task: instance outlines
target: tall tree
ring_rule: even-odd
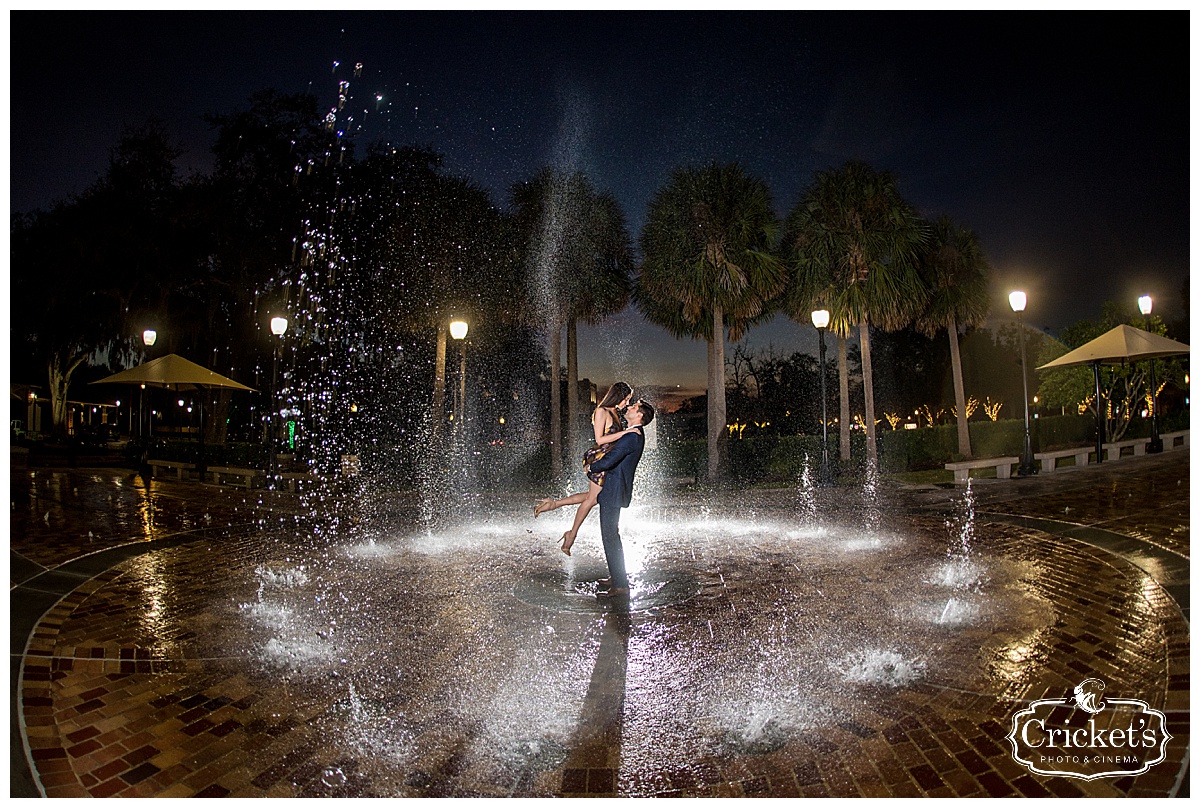
[[[578,321],[593,323],[621,310],[628,301],[633,254],[623,214],[612,194],[597,192],[583,173],[545,168],[527,182],[517,184],[510,190],[513,208],[524,251],[532,309],[547,331],[551,367],[550,402],[550,434],[552,473],[557,478],[562,474],[562,441],[561,362],[563,327],[567,329],[567,409],[568,439],[572,456],[578,455],[579,419],[576,349]]]
[[[448,324],[453,317],[464,317],[470,325],[469,339],[484,321],[512,323],[518,321],[526,309],[515,262],[511,224],[485,191],[467,180],[440,172],[441,157],[427,150],[382,148],[372,150],[356,178],[355,261],[362,276],[354,295],[361,326],[373,342],[393,340],[399,331],[433,335],[434,357],[431,425],[435,436],[441,436],[445,422],[445,391]]]
[[[791,264],[795,280],[784,303],[784,309],[796,322],[806,322],[814,308],[827,308],[831,314],[830,328],[844,338],[852,326],[858,325],[861,349],[868,456],[877,459],[874,399],[869,330],[872,325],[893,331],[908,324],[924,305],[925,291],[917,269],[919,251],[925,240],[924,227],[915,210],[901,197],[894,175],[852,160],[839,169],[820,172],[786,218],[784,252]]]
[[[195,264],[194,239],[179,221],[181,187],[173,164],[180,152],[169,141],[160,123],[152,122],[125,130],[111,151],[105,174],[77,198],[63,201],[49,211],[15,218],[12,235],[13,296],[18,305],[12,306],[14,347],[37,358],[47,373],[54,436],[64,440],[67,432],[67,401],[73,374],[86,362],[116,364],[133,355],[141,346],[137,321],[163,288],[169,288],[180,272]]]
[[[986,319],[989,308],[988,279],[989,268],[977,235],[973,230],[956,224],[949,217],[941,216],[929,226],[930,239],[921,254],[920,269],[929,297],[924,315],[916,318],[915,327],[930,338],[943,328],[947,331],[950,347],[957,421],[959,454],[970,458],[971,453],[958,331],[959,327],[980,326]]]
[[[640,242],[644,260],[633,297],[644,315],[676,336],[707,340],[708,348],[707,421],[709,479],[714,482],[720,478],[726,429],[724,328],[728,327],[731,340],[738,341],[750,326],[770,316],[769,302],[784,290],[788,271],[773,253],[779,225],[766,183],[747,174],[740,165],[711,163],[706,166],[677,168],[651,201]]]
[[[281,341],[267,330],[272,316],[289,315],[292,321],[286,343],[291,345],[304,330],[287,308],[289,293],[299,287],[291,269],[300,252],[305,220],[311,210],[327,207],[313,203],[315,198],[329,195],[325,177],[317,171],[335,138],[322,128],[316,97],[306,94],[283,94],[266,89],[250,96],[245,107],[226,113],[213,113],[205,118],[214,131],[212,172],[198,182],[197,195],[207,227],[209,244],[205,271],[194,274],[159,305],[158,316],[183,327],[176,330],[193,335],[189,353],[209,358],[218,370],[237,379],[246,379],[262,391],[257,425],[265,430],[276,408],[270,385],[271,356]],[[217,396],[216,415],[207,422],[217,429],[225,428],[230,400],[228,392]],[[220,433],[208,437],[220,442]]]
[[[633,267],[633,253],[630,236],[623,212],[614,196],[607,192],[594,192],[584,181],[587,195],[585,220],[582,224],[584,244],[579,256],[580,263],[570,277],[567,318],[567,421],[569,428],[567,443],[569,458],[582,457],[577,351],[577,325],[579,321],[594,325],[624,309],[630,298]]]

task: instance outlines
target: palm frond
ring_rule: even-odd
[[[864,163],[851,161],[839,169],[817,173],[811,186],[792,209],[785,222],[782,245],[793,279],[782,308],[793,319],[805,323],[813,309],[821,306],[831,311],[831,327],[867,322],[889,329],[901,328],[917,315],[924,303],[925,291],[916,267],[918,255],[926,239],[925,228],[913,208],[900,196],[895,178],[889,172],[879,172]]]
[[[948,217],[942,216],[929,225],[930,239],[920,257],[919,267],[922,281],[929,292],[924,314],[916,319],[916,327],[928,336],[932,336],[952,322],[964,326],[976,326],[985,322],[989,309],[989,265],[983,251],[977,234],[969,228],[957,224]]]
[[[767,303],[783,291],[788,273],[773,251],[778,225],[766,184],[747,175],[738,164],[711,164],[698,168],[678,168],[652,199],[640,242],[644,259],[633,300],[647,318],[662,325],[677,336],[713,339],[712,312],[719,307],[735,339],[768,309]]]

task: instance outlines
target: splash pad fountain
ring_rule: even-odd
[[[921,749],[925,763],[902,761],[930,794],[951,781],[953,760],[934,754],[956,733],[999,771],[1007,755],[989,739],[1015,704],[1068,691],[1084,666],[1118,691],[1150,698],[1166,628],[1151,582],[1065,541],[1046,553],[1044,534],[975,519],[972,491],[959,494],[948,516],[906,509],[905,500],[877,485],[869,499],[853,490],[801,486],[701,495],[671,489],[642,489],[623,523],[634,590],[628,613],[594,600],[594,581],[605,573],[593,514],[569,559],[553,543],[572,516],[567,509],[532,520],[530,496],[484,494],[426,524],[420,506],[390,512],[370,489],[358,494],[358,512],[335,530],[301,521],[164,549],[127,563],[87,592],[84,607],[59,620],[55,653],[79,660],[62,673],[74,692],[91,692],[119,674],[128,693],[151,689],[155,699],[119,703],[123,727],[160,726],[159,747],[207,742],[225,751],[211,766],[232,794],[327,795],[765,793],[850,793],[872,782],[879,793],[904,793],[909,775],[889,767],[901,748]],[[100,642],[104,659],[130,659],[116,668],[86,660]],[[1093,652],[1078,644],[1092,635],[1105,641]],[[1107,612],[1080,605],[1087,599],[1112,605]],[[934,759],[949,768],[931,776]]]
[[[560,793],[566,770],[612,768],[618,793],[658,793],[688,772],[698,784],[746,757],[803,758],[826,732],[874,735],[888,704],[906,692],[987,690],[987,657],[1053,623],[1052,609],[1020,584],[1033,571],[999,557],[970,558],[987,579],[968,593],[946,571],[946,543],[922,537],[922,520],[889,520],[856,504],[839,511],[825,491],[810,492],[819,502],[815,523],[778,492],[741,492],[736,503],[643,491],[623,522],[633,591],[628,615],[596,602],[594,581],[605,573],[594,516],[586,523],[573,558],[560,555],[552,542],[569,520],[569,510],[533,520],[523,500],[492,500],[472,516],[435,526],[370,519],[313,553],[311,539],[281,534],[222,552],[222,577],[201,586],[202,618],[179,617],[197,630],[182,657],[224,660],[225,682],[268,693],[272,717],[309,740],[319,767],[293,786],[305,793]],[[605,724],[603,766],[594,751],[585,766],[577,757],[597,743],[580,741],[599,722]],[[187,566],[199,550],[180,550],[173,562]],[[947,598],[965,604],[947,620]],[[870,532],[863,523],[884,521]]]

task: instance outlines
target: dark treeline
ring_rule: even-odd
[[[559,476],[564,448],[577,458],[589,404],[577,393],[576,323],[600,321],[631,304],[674,335],[709,342],[709,394],[704,399],[710,478],[719,475],[730,423],[754,420],[808,433],[819,426],[818,363],[807,355],[725,355],[725,343],[781,312],[809,328],[813,309],[828,310],[830,417],[838,419],[844,453],[853,412],[862,423],[874,455],[876,422],[926,404],[957,414],[971,397],[1002,396],[1016,410],[1009,345],[971,330],[987,318],[988,268],[977,234],[945,217],[926,221],[901,197],[895,176],[858,162],[822,172],[781,221],[765,184],[734,163],[678,167],[652,200],[636,249],[617,200],[583,176],[545,169],[513,187],[500,205],[469,178],[450,176],[429,148],[352,143],[321,113],[314,97],[265,91],[240,110],[211,116],[213,170],[185,179],[176,171],[177,150],[156,122],[126,131],[112,150],[106,171],[90,188],[45,210],[14,214],[12,222],[12,378],[47,386],[56,437],[65,438],[67,398],[79,400],[85,383],[152,357],[175,352],[257,389],[258,394],[212,394],[206,440],[272,440],[271,413],[279,407],[302,413],[303,443],[315,462],[328,464],[367,441],[402,464],[421,462],[417,447],[442,440],[454,409],[465,348],[446,334],[451,318],[468,322],[467,407],[478,443],[550,444],[552,474]],[[996,374],[970,358],[997,349],[1008,358],[987,360],[1010,371]],[[156,328],[161,341],[148,351],[140,339],[144,328]],[[289,319],[283,338],[268,330],[273,315]],[[971,454],[964,418],[959,433],[960,454]]]

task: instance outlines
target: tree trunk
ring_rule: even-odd
[[[447,346],[447,325],[443,322],[438,323],[436,333],[436,342],[434,388],[430,416],[432,435],[435,442],[440,441],[444,433],[445,419],[446,354]]]
[[[961,360],[957,329],[955,318],[951,317],[948,324],[948,333],[950,344],[956,410],[958,414],[957,423],[959,453],[965,458],[971,457],[971,450],[968,423],[968,417],[961,365]]]
[[[553,317],[549,342],[551,361],[550,396],[550,444],[552,477],[556,480],[562,475],[562,436],[560,376],[561,372],[561,326],[558,317]]]
[[[873,397],[873,380],[871,364],[869,340],[869,325],[865,321],[859,324],[864,394],[865,420],[865,425],[867,440],[867,452],[869,461],[877,462],[878,457],[876,439],[874,402]]]
[[[86,355],[75,357],[56,354],[51,357],[48,367],[48,378],[51,400],[52,434],[56,441],[66,441],[68,427],[67,420],[67,403],[70,380],[73,373],[86,358]]]
[[[851,460],[850,431],[851,420],[850,415],[848,374],[848,348],[846,335],[837,334],[837,341],[840,409],[839,414],[839,428],[840,456],[843,461]]]
[[[206,440],[211,445],[223,445],[227,443],[228,437],[228,422],[232,395],[232,391],[226,388],[221,388],[212,392],[213,398],[212,415],[206,422]]]
[[[713,314],[714,334],[708,345],[707,415],[708,439],[708,479],[711,484],[717,482],[720,476],[723,445],[726,431],[726,408],[724,375],[724,342],[723,313],[720,307],[715,307]]]
[[[573,316],[568,319],[567,328],[567,433],[567,456],[571,464],[569,468],[576,469],[575,460],[582,457],[582,449],[579,444],[579,396],[577,350],[577,319]]]

